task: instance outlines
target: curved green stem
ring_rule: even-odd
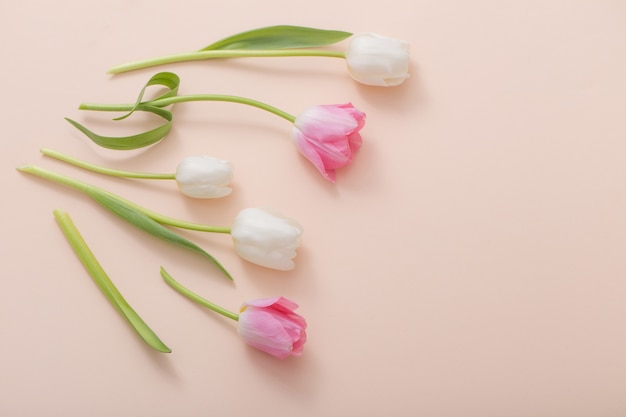
[[[172,104],[184,102],[203,101],[211,101],[230,102],[242,104],[258,108],[267,111],[285,119],[292,123],[297,119],[292,115],[277,108],[257,100],[239,96],[215,94],[195,94],[193,95],[183,95],[164,98],[143,102],[137,109],[141,110],[141,106],[166,107]],[[87,103],[81,103],[78,109],[85,110],[110,111],[130,111],[135,108],[135,104],[109,104]]]
[[[262,57],[294,57],[298,56],[321,57],[345,58],[345,53],[338,51],[317,50],[309,49],[286,49],[282,50],[217,50],[199,51],[175,54],[136,61],[115,66],[108,70],[109,74],[116,74],[144,68],[180,62],[194,61],[221,58]]]
[[[72,165],[94,172],[110,176],[143,179],[159,179],[157,180],[166,179],[171,180],[175,179],[175,174],[155,173],[143,173],[111,169],[86,162],[54,150],[46,148],[41,148],[41,153],[45,155]]]
[[[161,275],[165,282],[182,295],[199,304],[210,309],[211,310],[233,320],[238,321],[239,315],[223,308],[207,300],[188,289],[178,282],[161,266],[160,271]]]
[[[162,215],[132,202],[120,196],[95,186],[86,183],[36,166],[28,165],[19,167],[18,170],[64,185],[89,194],[89,190],[95,190],[112,198],[122,202],[128,205],[159,223],[164,224],[183,229],[207,232],[229,234],[230,232],[230,227],[214,226],[188,222]]]
[[[230,95],[208,94],[196,94],[194,95],[185,95],[170,97],[159,99],[145,103],[157,107],[165,107],[169,105],[182,102],[201,101],[211,101],[230,102],[242,104],[258,108],[267,111],[285,119],[292,123],[295,121],[295,116],[292,115],[275,107],[253,99],[237,96]]]

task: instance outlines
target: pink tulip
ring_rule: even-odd
[[[335,182],[336,177],[335,170],[348,164],[352,161],[354,153],[360,148],[362,141],[359,131],[365,125],[365,113],[361,112],[351,104],[321,105],[310,107],[296,117],[292,137],[298,149],[319,171],[328,181]]]
[[[299,306],[295,303],[283,297],[252,300],[242,305],[238,321],[238,330],[240,335],[247,344],[281,359],[291,356],[300,356],[303,350],[303,346],[306,340],[306,329],[307,325],[305,319],[293,311]]]
[[[242,305],[239,314],[223,308],[186,288],[167,273],[165,269],[161,266],[161,275],[165,282],[182,295],[199,304],[213,311],[238,322],[238,331],[243,340],[248,344],[273,356],[282,359],[291,356],[301,356],[306,338],[306,320],[293,311],[299,306],[292,301],[282,297],[258,299],[247,302]]]

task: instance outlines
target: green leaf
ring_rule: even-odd
[[[126,114],[113,120],[122,120],[128,117],[137,110],[138,110],[145,94],[146,89],[151,86],[158,85],[167,87],[167,91],[153,100],[156,100],[175,96],[177,95],[180,82],[180,78],[175,73],[167,72],[160,72],[151,77],[141,90],[133,108]],[[166,119],[172,121],[171,113],[165,110],[151,106],[146,106],[140,110],[149,111],[155,113]]]
[[[79,259],[94,281],[113,306],[117,309],[145,342],[151,347],[160,352],[170,353],[171,349],[167,347],[153,331],[127,302],[106,273],[76,227],[68,214],[59,210],[54,210],[54,216],[62,231]]]
[[[217,50],[253,50],[276,49],[301,48],[307,48],[323,46],[333,44],[345,39],[353,34],[348,32],[284,25],[280,25],[256,29],[240,33],[223,39],[205,47],[200,51]]]
[[[192,242],[168,229],[148,216],[121,200],[107,193],[95,188],[85,189],[86,193],[97,202],[120,217],[146,232],[176,245],[189,249],[206,257],[212,261],[229,279],[233,279],[230,274],[217,259]]]
[[[165,92],[155,98],[151,101],[177,96],[180,83],[180,78],[176,74],[169,72],[160,72],[151,77],[141,90],[135,103],[131,106],[123,106],[128,112],[122,116],[112,119],[117,121],[125,119],[130,116],[136,111],[143,111],[152,113],[166,120],[166,123],[148,131],[135,135],[116,137],[99,135],[89,129],[83,125],[69,118],[64,118],[70,123],[98,145],[105,148],[119,150],[129,150],[141,148],[157,143],[165,137],[171,130],[173,117],[172,112],[168,110],[142,102],[144,96],[147,88],[151,86],[163,86],[167,88]],[[109,108],[102,106],[101,110],[112,111],[116,106]]]
[[[64,118],[94,142],[100,146],[105,148],[117,150],[130,150],[145,147],[156,143],[163,139],[169,132],[172,126],[171,116],[169,121],[162,125],[149,131],[134,135],[115,137],[98,135],[81,124],[68,118]]]

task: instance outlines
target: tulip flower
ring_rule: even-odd
[[[238,331],[245,342],[254,347],[281,359],[291,356],[300,356],[303,350],[303,346],[306,341],[306,320],[294,311],[299,305],[283,297],[252,300],[247,302],[242,305],[239,316]]]
[[[228,185],[232,181],[233,175],[233,168],[230,162],[218,159],[213,157],[201,155],[188,157],[182,160],[178,166],[176,172],[176,179],[178,186],[182,193],[188,196],[196,198],[217,198],[225,196],[231,193],[232,189]]]
[[[233,176],[233,165],[229,162],[205,155],[185,157],[179,164],[175,173],[145,173],[117,170],[96,165],[44,147],[41,152],[45,155],[87,170],[110,176],[142,179],[175,180],[181,192],[189,197],[198,198],[216,198],[223,197],[231,193],[232,189],[228,186]]]
[[[238,332],[241,338],[249,345],[280,359],[284,359],[290,356],[301,356],[306,339],[306,332],[307,324],[304,318],[295,312],[299,305],[283,297],[267,298],[253,300],[243,303],[238,314],[223,308],[191,291],[175,280],[162,266],[161,275],[165,282],[182,295],[199,304],[226,317],[238,322]]]
[[[366,85],[379,86],[396,86],[402,84],[409,76],[409,44],[404,41],[371,33],[363,33],[353,36],[346,53],[346,60],[351,76],[357,81]]]
[[[270,26],[240,33],[220,40],[198,51],[188,52],[153,58],[118,65],[110,69],[109,73],[115,74],[150,67],[179,62],[225,58],[258,57],[324,57],[345,59],[349,70],[354,80],[367,85],[376,86],[398,86],[408,77],[409,63],[409,46],[407,42],[371,33],[352,34],[348,32],[292,26]],[[319,47],[334,44],[351,36],[352,40],[346,52],[320,49]]]
[[[236,217],[231,228],[231,232],[236,252],[243,258],[251,262],[262,266],[279,270],[292,270],[295,265],[293,259],[296,255],[296,250],[301,243],[302,227],[297,221],[291,219],[272,209],[248,208],[241,211]]]
[[[309,107],[296,117],[289,113],[265,103],[245,97],[215,94],[176,95],[180,80],[177,75],[172,73],[158,73],[149,80],[145,87],[158,84],[169,87],[170,91],[152,100],[141,101],[145,86],[137,103],[121,104],[108,104],[82,103],[79,108],[85,110],[114,111],[124,111],[129,112],[124,118],[136,111],[152,112],[165,118],[167,122],[159,127],[140,134],[124,137],[105,137],[96,134],[77,122],[66,119],[101,147],[123,150],[139,148],[155,144],[166,136],[172,124],[172,112],[163,108],[176,103],[195,101],[217,101],[243,104],[261,109],[285,119],[293,125],[292,137],[298,149],[319,171],[326,179],[332,182],[336,180],[335,170],[350,163],[355,153],[361,145],[361,137],[359,132],[365,124],[365,114],[351,104],[321,105]]]
[[[298,149],[318,170],[328,181],[335,182],[336,178],[335,170],[349,164],[352,160],[355,152],[360,148],[362,141],[359,131],[365,124],[365,114],[349,103],[337,105],[322,105],[311,107],[303,112],[296,118],[292,132],[292,137]]]

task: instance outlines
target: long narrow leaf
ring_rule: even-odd
[[[94,281],[113,306],[117,309],[133,328],[142,339],[151,347],[158,351],[168,353],[172,350],[167,347],[153,331],[127,302],[106,273],[87,244],[70,217],[67,213],[59,210],[55,210],[54,215],[63,233],[79,259]]]
[[[97,202],[115,214],[137,227],[146,232],[176,245],[189,249],[206,257],[212,261],[231,281],[232,277],[229,273],[217,259],[192,242],[175,233],[169,229],[163,226],[148,216],[122,201],[96,189],[89,189],[85,192]]]
[[[110,149],[119,150],[129,150],[142,148],[156,143],[163,139],[169,132],[172,126],[171,113],[167,110],[159,109],[170,114],[169,121],[158,127],[148,131],[134,135],[116,137],[99,135],[77,122],[68,118],[65,119],[99,146]]]
[[[352,33],[341,31],[320,29],[304,27],[284,25],[279,25],[256,29],[236,34],[220,40],[205,47],[200,51],[217,50],[252,50],[275,49],[308,48],[328,45],[336,43],[349,37]]]

